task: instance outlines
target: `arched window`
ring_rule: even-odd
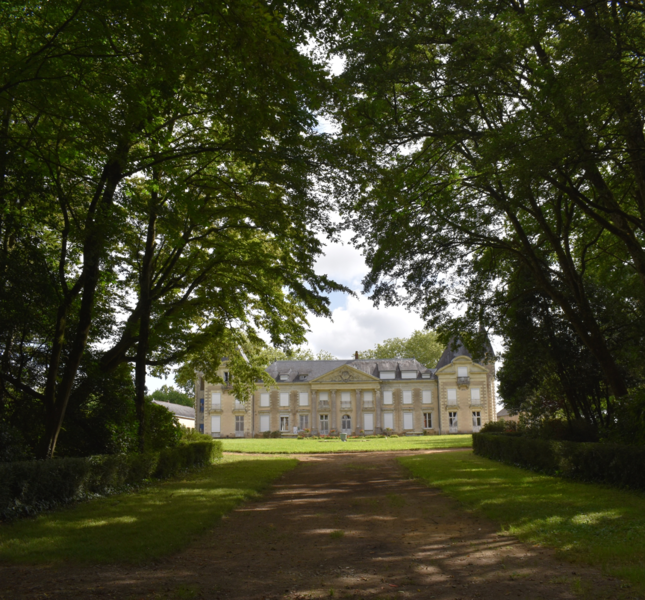
[[[351,419],[350,415],[346,414],[342,416],[341,423],[341,429],[343,433],[347,433],[351,432]]]

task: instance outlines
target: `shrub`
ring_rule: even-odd
[[[473,437],[473,447],[475,454],[499,461],[541,472],[584,481],[608,484],[618,487],[645,490],[645,447],[641,446],[603,443],[558,441],[487,433],[475,433]]]
[[[183,470],[208,464],[212,459],[222,457],[221,442],[208,440],[199,442],[183,444],[154,453],[126,455],[107,455],[79,458],[60,458],[44,461],[22,461],[0,464],[0,520],[33,515],[48,509],[100,495],[106,495],[137,486],[152,478],[164,479],[174,475]]]
[[[279,431],[274,431],[270,433],[270,437],[273,438],[280,438],[281,436],[281,432]]]

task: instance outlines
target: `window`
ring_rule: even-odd
[[[235,418],[235,430],[236,434],[244,431],[244,416],[242,415],[236,415]]]
[[[304,430],[309,428],[309,415],[307,414],[303,414],[299,415],[299,428],[300,430]]]
[[[319,400],[325,402],[326,402],[329,400],[329,396],[328,392],[320,392],[319,395]]]
[[[265,432],[270,431],[270,415],[266,414],[262,414],[261,416],[260,414],[260,432]]]
[[[404,390],[403,393],[403,404],[412,404],[412,391],[410,390]]]
[[[384,429],[388,429],[392,430],[394,429],[393,414],[392,412],[384,412],[383,415],[383,425]]]
[[[364,391],[363,394],[363,402],[364,406],[372,406],[373,404],[373,395],[372,391]]]
[[[417,377],[417,371],[402,371],[401,375],[403,380],[404,379],[416,379]]]
[[[300,392],[299,395],[299,405],[302,406],[308,406],[309,404],[309,396],[307,392]]]
[[[480,404],[481,400],[480,395],[480,388],[471,388],[471,403],[474,404]]]
[[[219,415],[212,415],[211,418],[211,433],[214,435],[219,436],[221,432],[221,416]]]
[[[373,431],[374,429],[374,417],[373,413],[364,413],[363,417],[364,423],[364,430],[367,431]]]
[[[289,406],[289,393],[287,392],[281,392],[280,395],[280,406],[282,407]]]
[[[413,413],[411,412],[404,412],[403,415],[403,428],[406,430],[410,430],[414,429],[413,420]]]
[[[260,394],[260,407],[269,407],[270,405],[270,396],[268,392],[266,392]]]
[[[231,379],[230,373],[227,371],[226,370],[223,374],[224,383],[226,384],[230,383]]]
[[[234,409],[236,410],[240,410],[245,409],[245,402],[242,401],[236,398],[234,404]]]
[[[393,402],[393,395],[392,391],[384,391],[383,394],[383,403],[386,404],[392,404]]]
[[[202,413],[204,412],[204,398],[201,398],[200,401],[199,412]]]
[[[287,416],[280,416],[280,431],[288,432],[289,430],[289,417]]]
[[[479,411],[473,411],[472,414],[472,418],[473,428],[480,428],[481,426],[481,412]]]
[[[383,379],[395,379],[395,371],[381,371],[380,374],[380,378]]]
[[[458,427],[458,422],[457,413],[456,411],[454,412],[449,412],[449,426],[452,431]]]
[[[288,381],[289,379],[289,375],[287,374],[280,374],[279,377],[279,381]]]
[[[326,415],[321,415],[319,416],[320,428],[320,433],[324,435],[328,434],[329,432],[329,416],[325,414]]]
[[[423,404],[431,404],[432,402],[432,394],[431,390],[423,390],[422,395],[422,400]]]
[[[204,433],[204,424],[200,424],[199,427],[199,431],[200,433]]]
[[[468,375],[468,371],[467,367],[458,367],[458,377],[467,377]]]
[[[432,417],[432,413],[430,412],[425,412],[424,414],[423,412],[424,425],[424,429],[431,429],[433,428]]]
[[[215,410],[219,410],[221,407],[221,393],[216,392],[212,392],[211,403],[211,408]]]
[[[450,389],[447,389],[447,396],[448,404],[451,405],[456,405],[457,403],[457,390],[454,388]]]
[[[343,433],[347,433],[351,431],[351,419],[350,415],[346,414],[344,414],[341,419],[341,429]]]

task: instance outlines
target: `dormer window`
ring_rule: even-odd
[[[380,371],[380,378],[383,379],[395,379],[395,371],[393,370],[391,371]]]
[[[301,381],[305,381],[307,379],[308,375],[309,374],[302,374],[302,373],[298,375],[298,380]]]
[[[409,370],[405,371],[401,372],[402,379],[416,379],[417,377],[418,372],[415,370]]]
[[[429,379],[433,376],[429,373],[423,373],[422,376],[423,379]]]
[[[289,379],[289,375],[285,373],[281,373],[280,375],[279,373],[279,381],[288,381]]]
[[[458,367],[457,370],[458,371],[457,376],[460,377],[468,377],[468,368],[466,367]]]

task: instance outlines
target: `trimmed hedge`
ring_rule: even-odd
[[[32,516],[42,511],[101,495],[106,495],[126,490],[139,485],[152,478],[163,479],[173,476],[183,470],[208,464],[214,459],[222,456],[222,445],[218,440],[184,444],[155,453],[124,455],[106,455],[81,458],[64,458],[42,461],[27,461],[0,463],[0,521],[25,516]]]
[[[645,490],[645,447],[618,444],[557,441],[529,438],[523,436],[488,433],[474,433],[473,438],[473,447],[475,454],[494,460],[545,473],[583,481],[602,483],[622,488]]]

